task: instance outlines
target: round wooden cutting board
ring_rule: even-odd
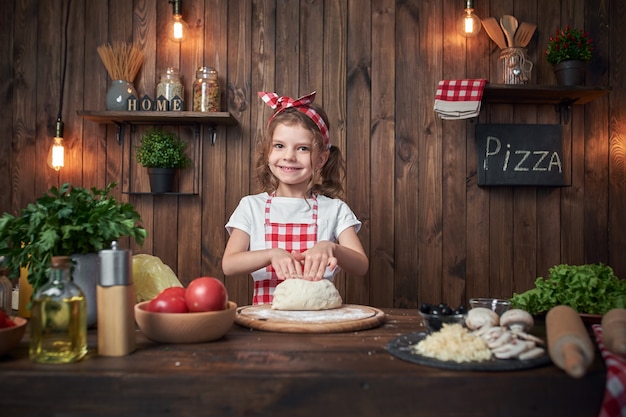
[[[314,311],[296,311],[272,310],[269,304],[253,306],[243,306],[238,308],[235,322],[242,326],[258,330],[291,333],[337,333],[368,329],[381,325],[385,319],[385,313],[375,307],[346,304],[337,309]]]

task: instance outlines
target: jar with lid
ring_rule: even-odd
[[[87,312],[85,296],[81,289],[71,281],[70,258],[66,256],[52,257],[50,271],[50,280],[36,292],[33,298],[30,323],[31,331],[30,348],[29,352],[31,360],[41,363],[68,363],[80,360],[87,352]]]
[[[167,67],[160,77],[160,80],[157,86],[156,98],[158,99],[162,96],[166,99],[168,103],[175,97],[178,96],[182,100],[184,100],[184,89],[181,81],[179,69],[172,67]]]
[[[196,78],[193,84],[193,111],[202,112],[220,112],[220,90],[217,71],[212,67],[200,67],[196,73]]]

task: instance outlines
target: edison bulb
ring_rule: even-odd
[[[181,15],[177,14],[173,16],[168,29],[169,33],[169,39],[175,42],[180,42],[184,41],[186,37],[189,30],[188,24],[183,20]]]
[[[53,140],[53,143],[51,147],[49,156],[48,165],[55,170],[58,171],[64,166],[64,149],[63,138],[59,137],[55,137]]]
[[[468,8],[463,15],[459,20],[457,24],[457,31],[463,36],[468,37],[472,37],[477,35],[480,31],[482,26],[480,18],[473,13],[473,9]]]
[[[60,116],[59,117],[56,122],[55,131],[55,137],[53,138],[53,142],[50,148],[47,159],[47,164],[52,168],[58,172],[64,165],[64,143],[63,136],[64,124]]]

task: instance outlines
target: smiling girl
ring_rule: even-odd
[[[361,223],[346,203],[341,200],[343,189],[341,182],[343,171],[343,160],[339,149],[329,143],[328,119],[324,111],[313,103],[315,92],[295,100],[285,96],[259,92],[261,99],[275,110],[268,122],[263,141],[259,143],[256,152],[256,173],[261,193],[243,197],[225,227],[230,235],[222,262],[224,275],[252,274],[254,285],[253,305],[272,303],[274,289],[280,281],[293,278],[310,280],[331,279],[341,269],[352,275],[363,276],[368,270],[368,260],[357,236]]]

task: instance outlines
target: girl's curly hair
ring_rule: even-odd
[[[330,198],[343,198],[344,191],[342,183],[344,176],[344,163],[340,149],[331,145],[329,149],[325,149],[322,135],[317,125],[310,117],[294,108],[290,108],[282,111],[270,120],[261,139],[257,144],[255,154],[255,169],[259,192],[273,193],[278,188],[278,181],[268,166],[269,155],[272,149],[273,132],[279,124],[290,126],[299,125],[310,131],[313,135],[311,158],[312,163],[322,153],[328,151],[330,155],[321,170],[316,170],[309,183],[307,194],[313,194],[324,195]],[[310,105],[319,114],[330,129],[328,118],[324,110],[315,104]]]

